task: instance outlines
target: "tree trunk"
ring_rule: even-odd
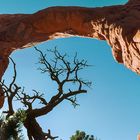
[[[35,118],[30,118],[32,117],[28,116],[24,124],[24,125],[27,130],[28,135],[29,139],[30,140],[47,140],[45,138],[45,134],[42,129],[38,123]]]

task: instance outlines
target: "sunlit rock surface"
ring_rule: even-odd
[[[140,134],[137,135],[137,140],[140,140]]]
[[[128,68],[137,73],[140,74],[140,0],[131,0],[124,5],[112,6],[105,7],[99,8],[92,8],[70,7],[53,7],[45,9],[33,14],[0,15],[0,79],[1,79],[7,67],[9,62],[8,57],[14,50],[32,46],[33,44],[57,38],[76,36],[87,37],[92,38],[96,38],[100,40],[106,40],[111,47],[112,53],[116,61],[123,64]],[[3,105],[4,99],[2,89],[1,92],[0,107],[4,106]]]

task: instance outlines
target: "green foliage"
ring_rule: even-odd
[[[92,135],[87,135],[84,131],[80,131],[78,129],[74,135],[71,135],[73,136],[69,139],[72,140],[98,140]]]
[[[1,117],[0,122],[0,139],[11,140],[21,140],[23,139],[22,130],[22,124],[26,118],[26,112],[23,110],[18,110],[17,112],[10,116],[6,118],[7,117]]]
[[[13,117],[17,119],[19,122],[23,123],[26,119],[27,115],[25,110],[20,109],[15,113],[14,112]]]

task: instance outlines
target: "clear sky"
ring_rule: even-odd
[[[93,39],[75,38],[70,38],[66,39],[59,39],[47,42],[37,46],[44,51],[47,48],[51,48],[58,45],[58,49],[63,52],[68,52],[71,56],[74,52],[78,52],[79,57],[87,59],[89,63],[94,65],[94,66],[85,71],[83,74],[86,79],[93,81],[93,87],[89,90],[88,94],[79,96],[78,101],[79,99],[80,106],[75,109],[67,102],[65,102],[60,105],[49,114],[45,117],[40,118],[38,119],[44,130],[51,129],[54,135],[58,135],[64,140],[68,140],[71,135],[77,130],[84,130],[89,134],[93,134],[102,140],[135,140],[137,135],[140,131],[140,85],[139,87],[140,80],[140,76],[132,72],[126,68],[122,65],[116,63],[113,58],[111,52],[110,48],[106,42]],[[28,49],[15,51],[12,55],[12,58],[16,61],[17,65],[18,75],[18,83],[26,87],[27,90],[37,89],[43,92],[44,90],[48,94],[53,91],[54,86],[48,79],[44,79],[45,77],[37,71],[37,65],[35,64],[37,61],[37,55],[33,48]],[[67,6],[71,5],[76,6],[82,6],[91,7],[121,4],[125,3],[127,0],[60,0],[26,0],[22,1],[16,0],[1,0],[0,5],[0,13],[32,13],[46,7],[59,5],[60,6],[64,5]],[[3,78],[9,81],[12,76],[11,66],[10,65]]]

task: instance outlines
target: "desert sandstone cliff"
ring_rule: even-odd
[[[57,38],[75,36],[87,37],[92,38],[96,38],[102,40],[106,40],[111,47],[112,53],[117,62],[124,64],[128,68],[137,73],[140,74],[140,0],[129,0],[129,2],[124,5],[111,6],[107,7],[97,8],[92,8],[70,7],[53,7],[45,9],[33,14],[18,14],[10,15],[6,14],[4,15],[0,15],[0,79],[1,79],[7,67],[9,62],[8,57],[14,50],[23,48],[31,46],[31,44],[45,41]],[[0,102],[1,100],[0,106],[2,107],[4,100],[4,98],[1,90],[1,97]]]

